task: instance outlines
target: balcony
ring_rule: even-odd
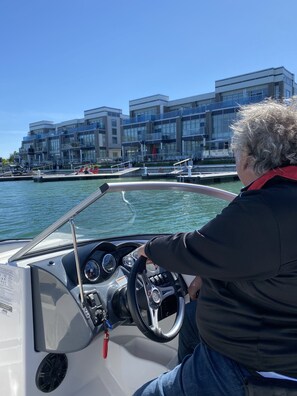
[[[89,143],[73,142],[69,142],[71,143],[66,143],[61,145],[61,150],[78,150],[82,149],[95,148],[95,144],[93,143]]]
[[[91,123],[93,124],[82,125],[75,127],[69,128],[65,127],[61,129],[58,130],[58,134],[61,135],[73,134],[79,132],[81,132],[94,131],[98,129],[105,130],[105,126],[103,124],[99,123]]]
[[[214,158],[233,158],[234,156],[233,152],[231,149],[227,149],[227,148],[225,149],[204,149],[202,153],[202,157],[203,159]]]
[[[226,108],[237,108],[242,105],[259,102],[265,99],[268,96],[264,94],[262,95],[253,96],[249,97],[241,98],[237,100],[231,100],[219,102],[216,102],[191,108],[186,108],[155,115],[142,116],[123,120],[123,125],[135,124],[138,123],[152,121],[156,121],[173,118],[182,117],[195,114],[199,114],[204,113],[208,111],[220,110]]]
[[[23,141],[26,142],[33,142],[35,140],[40,138],[40,136],[38,135],[29,135],[31,136],[27,136],[23,137]]]
[[[19,154],[23,155],[26,154],[27,154],[28,150],[24,148],[20,148],[19,150]]]
[[[79,144],[80,143],[74,144],[76,143],[66,143],[68,144],[63,144],[62,143],[61,148],[62,152],[64,150],[71,150],[80,149]]]
[[[175,141],[176,139],[176,134],[162,134],[161,138],[162,142],[164,142]]]
[[[46,154],[48,150],[46,149],[48,148],[42,147],[37,147],[36,149],[35,147],[35,152],[36,154],[41,153]]]

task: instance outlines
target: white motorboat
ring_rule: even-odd
[[[134,249],[156,235],[191,230],[199,227],[213,216],[211,201],[220,200],[223,208],[236,195],[213,187],[171,182],[130,182],[104,184],[94,193],[33,239],[0,241],[0,394],[4,396],[40,396],[50,392],[53,396],[130,396],[142,384],[177,364],[177,336],[182,323],[190,276],[171,273],[160,267],[146,264],[144,258],[135,258]]]

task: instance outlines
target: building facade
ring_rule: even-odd
[[[294,75],[283,67],[264,70],[215,81],[215,92],[170,101],[168,97],[163,95],[156,95],[129,101],[130,118],[123,120],[122,141],[122,155],[125,160],[140,161],[144,162],[148,161],[179,160],[186,158],[197,160],[209,158],[220,158],[233,156],[230,148],[231,136],[230,124],[235,120],[238,109],[241,105],[263,101],[266,97],[277,98],[289,98],[297,94],[297,86],[294,79]]]
[[[215,81],[215,91],[181,99],[169,100],[168,96],[159,94],[129,101],[129,116],[122,115],[122,110],[109,107],[101,107],[84,111],[84,118],[66,121],[58,124],[48,121],[41,121],[30,124],[28,134],[23,140],[19,151],[21,162],[36,166],[48,163],[66,165],[102,162],[108,160],[117,160],[138,162],[159,161],[176,161],[188,158],[199,160],[211,158],[229,158],[233,156],[230,148],[231,138],[230,124],[236,119],[237,113],[241,105],[259,102],[269,97],[279,99],[290,98],[297,94],[297,87],[294,75],[283,67],[277,67]]]
[[[96,163],[111,160],[116,160],[121,157],[121,136],[122,110],[108,107],[102,107],[84,111],[84,118],[66,121],[56,124],[49,121],[41,121],[29,124],[29,131],[26,137],[23,138],[22,145],[19,151],[21,163],[29,165],[29,167],[49,164],[53,165],[70,166],[85,163]]]

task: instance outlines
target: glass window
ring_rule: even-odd
[[[106,135],[102,133],[99,133],[99,146],[101,146],[99,147],[106,146]]]
[[[85,146],[94,146],[95,144],[95,137],[93,133],[89,134],[87,134],[81,135],[79,137],[80,143]]]
[[[175,160],[180,154],[177,153],[176,143],[175,142],[165,143],[167,142],[163,143],[162,144],[161,154],[163,158],[164,159],[171,160]]]
[[[176,123],[174,120],[173,122],[159,123],[154,125],[154,132],[151,137],[153,138],[151,139],[176,139]]]
[[[82,153],[82,160],[84,161],[88,161],[94,163],[96,162],[96,157],[95,150],[84,150]]]
[[[183,154],[194,159],[201,159],[202,155],[203,145],[203,141],[192,140],[188,140],[183,142]]]
[[[123,131],[122,141],[125,142],[136,142],[145,140],[146,130],[146,126],[140,126],[136,127],[133,127],[125,128]]]
[[[214,140],[220,139],[227,140],[231,139],[231,131],[230,126],[236,117],[236,115],[234,111],[228,113],[216,114],[212,116],[213,128],[211,139]]]
[[[101,129],[104,129],[105,127],[104,121],[103,118],[96,118],[88,120],[88,123],[91,124],[97,124],[96,126]]]
[[[144,109],[136,111],[135,112],[135,117],[143,117],[147,116],[156,115],[157,113],[157,108],[148,108],[150,109],[145,109],[144,111]]]
[[[100,158],[106,158],[107,157],[107,153],[106,149],[100,149],[99,152]]]
[[[205,118],[203,117],[200,117],[191,119],[183,120],[182,123],[182,136],[191,136],[204,135],[205,133]]]
[[[224,102],[233,101],[231,102],[236,101],[234,102],[238,101],[240,102],[244,95],[243,91],[239,91],[241,92],[236,92],[225,94],[222,95],[222,99]]]
[[[59,139],[52,139],[49,141],[50,151],[50,152],[54,152],[56,153],[60,151],[60,146]],[[44,145],[45,147],[45,142]]]

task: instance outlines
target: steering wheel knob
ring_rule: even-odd
[[[160,304],[161,300],[161,296],[159,290],[156,288],[152,290],[151,296],[154,303],[159,304]]]

